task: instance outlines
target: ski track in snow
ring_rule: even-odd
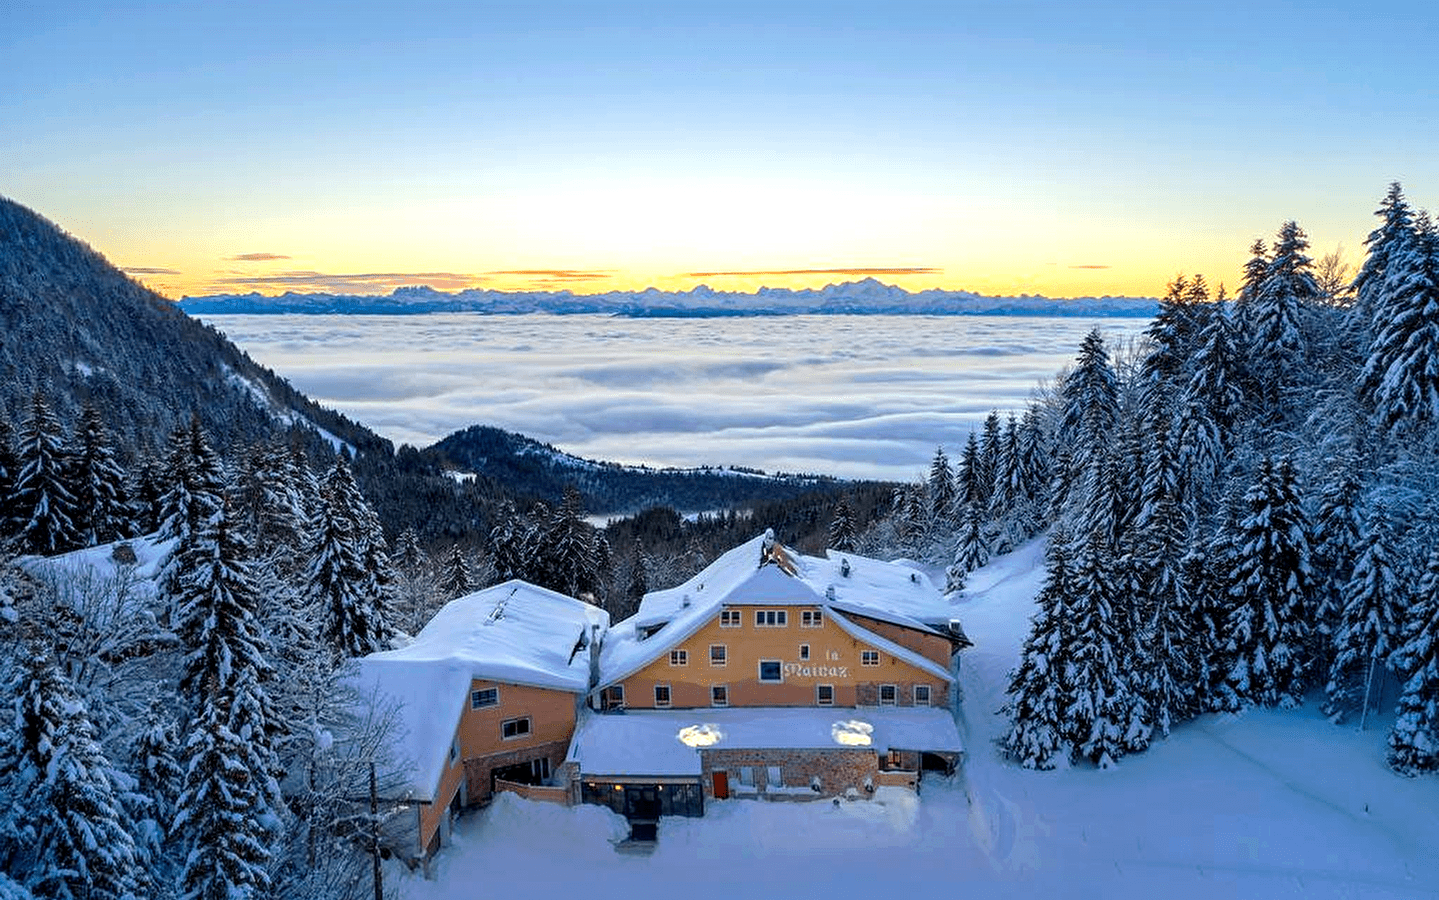
[[[963,769],[951,778],[926,778],[919,799],[844,803],[712,802],[703,819],[665,819],[652,857],[617,854],[610,843],[625,832],[624,821],[597,807],[562,809],[505,797],[456,826],[456,844],[442,852],[434,881],[396,875],[397,885],[410,900],[454,900],[474,896],[479,884],[503,885],[507,896],[669,897],[695,891],[754,897],[786,893],[798,898],[949,893],[1021,898],[1365,898],[1439,898],[1439,778],[1403,779],[1387,771],[1383,759],[1386,719],[1364,733],[1331,725],[1311,705],[1295,711],[1249,710],[1239,715],[1205,715],[1104,773],[1082,765],[1050,772],[1023,771],[1003,759],[994,743],[1008,725],[1000,711],[1043,577],[1043,547],[1037,540],[975,572],[957,610],[976,645],[962,654],[958,724],[968,751]]]

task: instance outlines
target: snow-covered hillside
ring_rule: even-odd
[[[447,900],[472,896],[477,885],[502,885],[508,897],[601,896],[656,897],[695,892],[725,896],[929,896],[1149,898],[1439,898],[1439,782],[1396,776],[1384,766],[1385,720],[1361,733],[1325,722],[1313,705],[1294,712],[1251,710],[1241,715],[1204,715],[1111,771],[1080,768],[1051,772],[1024,771],[1000,759],[992,743],[1006,723],[997,713],[1043,577],[1041,542],[1036,541],[972,574],[963,619],[976,646],[963,654],[961,729],[970,752],[962,774],[947,781],[928,777],[918,802],[904,792],[882,792],[875,802],[789,804],[734,800],[709,803],[703,819],[664,819],[653,856],[619,855],[610,843],[625,834],[623,821],[596,806],[567,809],[505,797],[462,822],[438,863],[435,881],[396,875],[412,900]]]

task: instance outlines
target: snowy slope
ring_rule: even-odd
[[[1042,549],[1036,541],[973,574],[962,614],[975,647],[965,652],[961,675],[964,692],[961,732],[969,751],[964,773],[948,781],[927,778],[917,805],[901,793],[886,793],[882,803],[792,804],[731,800],[710,804],[703,820],[664,819],[656,852],[649,858],[605,852],[620,823],[600,809],[567,810],[507,798],[460,824],[455,847],[444,851],[436,881],[403,880],[412,900],[469,897],[476,883],[505,884],[507,896],[550,897],[562,895],[660,897],[697,890],[727,896],[929,896],[1132,898],[1439,898],[1439,779],[1408,780],[1391,774],[1382,761],[1387,721],[1360,733],[1328,724],[1312,706],[1296,712],[1252,710],[1238,716],[1207,715],[1105,773],[1087,767],[1047,773],[1020,770],[997,757],[992,742],[1005,725],[998,714],[1009,669],[1015,664],[1042,577]],[[544,866],[558,835],[579,864],[569,867]]]

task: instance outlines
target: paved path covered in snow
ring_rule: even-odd
[[[926,779],[922,797],[886,790],[875,803],[711,802],[703,820],[665,819],[652,857],[614,853],[611,841],[625,835],[624,821],[595,806],[570,810],[506,798],[462,823],[432,882],[403,878],[398,885],[413,900],[468,898],[479,892],[515,897],[663,897],[694,893],[741,897],[898,896],[907,890],[990,897],[1269,898],[1439,898],[1439,779],[1407,780],[1394,775],[1382,764],[1386,720],[1375,721],[1365,733],[1330,725],[1312,707],[1290,712],[1251,710],[1239,716],[1205,716],[1107,773],[1085,767],[1046,773],[1021,771],[999,758],[992,743],[1006,723],[998,713],[1042,577],[1042,550],[1035,542],[973,574],[963,615],[976,646],[963,655],[961,728],[970,752],[962,779]]]

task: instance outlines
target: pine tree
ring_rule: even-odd
[[[979,439],[979,467],[977,473],[983,484],[982,491],[986,507],[992,502],[994,487],[1001,449],[1002,437],[1000,418],[997,411],[991,411],[984,421]]]
[[[1025,768],[1051,769],[1072,751],[1065,737],[1066,725],[1063,716],[1066,682],[1067,654],[1073,645],[1073,623],[1069,608],[1074,594],[1074,575],[1070,562],[1067,536],[1057,532],[1051,535],[1046,550],[1046,579],[1037,599],[1038,609],[1024,645],[1019,666],[1011,673],[1006,710],[1011,716],[1011,726],[1002,743],[1005,754]]]
[[[1233,316],[1224,301],[1220,300],[1207,318],[1203,329],[1198,336],[1198,345],[1192,361],[1192,374],[1185,388],[1181,405],[1202,406],[1216,427],[1221,446],[1230,446],[1229,436],[1241,412],[1243,400],[1243,374],[1240,356],[1240,341]]]
[[[202,527],[219,509],[225,490],[225,479],[218,456],[209,444],[209,440],[197,417],[192,417],[188,427],[178,430],[171,435],[167,457],[167,481],[161,503],[161,523],[159,535],[162,540],[178,538],[182,541]]]
[[[42,896],[70,900],[121,900],[141,897],[146,878],[131,831],[133,827],[118,798],[125,779],[105,757],[83,703],[47,649],[31,643],[19,668],[19,682],[6,693],[14,697],[19,745],[3,752],[13,767],[14,788],[24,792],[29,819],[19,829],[31,838],[22,854],[25,859],[7,864],[30,869],[25,881]]]
[[[90,546],[132,536],[134,525],[126,492],[126,474],[116,460],[114,448],[110,441],[98,411],[93,406],[85,406],[74,440],[75,454],[70,482],[75,496],[75,521],[81,545]]]
[[[1329,475],[1322,486],[1315,518],[1315,541],[1313,549],[1313,564],[1316,574],[1316,600],[1315,623],[1317,631],[1327,638],[1335,633],[1345,602],[1346,586],[1352,575],[1364,527],[1360,511],[1360,498],[1364,487],[1359,473],[1360,461],[1357,451],[1350,448],[1328,462]]]
[[[265,895],[269,888],[268,847],[283,807],[276,777],[280,768],[272,746],[278,722],[265,686],[274,677],[257,617],[257,600],[242,531],[230,522],[228,504],[223,505],[204,525],[178,564],[183,594],[179,610],[180,635],[189,652],[184,660],[181,686],[193,700],[194,712],[184,750],[185,779],[173,827],[191,846],[182,879],[185,897],[219,900]]]
[[[1353,282],[1354,302],[1350,312],[1350,322],[1356,333],[1365,336],[1377,334],[1392,317],[1387,307],[1388,284],[1392,267],[1413,236],[1413,215],[1398,182],[1393,182],[1375,214],[1383,220],[1381,225],[1369,234],[1365,242],[1367,249],[1366,257]]]
[[[1313,617],[1313,588],[1306,520],[1296,489],[1293,469],[1286,459],[1277,463],[1263,459],[1254,485],[1243,497],[1248,512],[1239,524],[1237,561],[1229,576],[1229,592],[1235,604],[1228,621],[1228,651],[1232,664],[1227,677],[1236,698],[1265,706],[1295,707],[1301,703],[1311,677],[1311,632]]]
[[[1376,421],[1388,430],[1429,427],[1439,420],[1439,234],[1425,212],[1417,215],[1412,237],[1390,251],[1389,274],[1379,305],[1385,317],[1375,322],[1375,336],[1360,378],[1362,390],[1374,409]]]
[[[841,496],[836,504],[831,520],[828,533],[828,547],[833,550],[852,552],[857,548],[857,540],[855,524],[852,512],[845,497]]]
[[[1198,315],[1194,308],[1196,303],[1207,299],[1207,289],[1202,276],[1197,276],[1193,285],[1181,274],[1171,283],[1155,317],[1144,332],[1150,349],[1141,363],[1141,380],[1146,391],[1159,390],[1173,391],[1184,379],[1185,371],[1192,353]]]
[[[1439,547],[1429,553],[1424,573],[1404,615],[1402,638],[1393,655],[1394,664],[1403,681],[1396,718],[1389,737],[1388,762],[1395,771],[1410,776],[1439,769]]]
[[[1259,328],[1257,312],[1266,277],[1270,267],[1270,258],[1268,249],[1262,239],[1256,239],[1250,248],[1251,255],[1245,266],[1240,290],[1236,299],[1234,311],[1236,332],[1239,339],[1238,344],[1244,357],[1254,345]]]
[[[1099,537],[1092,534],[1084,543],[1075,563],[1072,599],[1068,607],[1071,624],[1070,646],[1061,654],[1065,659],[1065,692],[1061,706],[1063,734],[1077,755],[1088,759],[1100,768],[1109,768],[1129,749],[1143,747],[1145,736],[1134,732],[1135,697],[1128,682],[1128,649],[1119,626],[1120,615],[1116,611],[1117,592],[1111,574],[1114,565],[1109,551]]]
[[[1018,424],[1014,416],[1009,415],[1000,442],[994,476],[994,484],[991,497],[991,511],[998,517],[1007,517],[1018,510],[1025,499],[1025,494]]]
[[[14,449],[14,437],[9,421],[0,412],[0,547],[9,538],[15,525],[12,521],[13,515],[15,485],[20,469],[20,463]]]
[[[981,460],[978,439],[975,433],[971,432],[967,439],[956,474],[955,490],[957,502],[968,505],[984,507],[988,505],[990,485],[983,482],[983,465]]]
[[[59,423],[42,394],[37,390],[32,397],[29,417],[21,431],[18,450],[20,466],[13,493],[11,532],[19,552],[49,555],[65,552],[78,546],[78,533],[74,521],[75,497],[68,485],[68,458]]]
[[[442,594],[450,600],[472,593],[478,586],[467,556],[460,544],[457,542],[453,545],[442,575],[439,588]]]
[[[1048,487],[1051,476],[1051,460],[1045,446],[1045,435],[1037,408],[1031,405],[1021,419],[1018,444],[1019,448],[1020,476],[1024,497],[1038,510],[1043,508],[1048,498]]]
[[[988,563],[990,556],[990,549],[981,513],[976,506],[971,505],[966,507],[957,540],[953,565],[966,573],[977,570]]]
[[[1068,476],[1072,480],[1074,476],[1087,477],[1092,473],[1094,457],[1104,455],[1109,438],[1119,418],[1118,385],[1100,331],[1096,328],[1087,335],[1082,344],[1076,366],[1065,379],[1061,389],[1063,408],[1059,440],[1069,448],[1071,457]]]
[[[495,524],[489,535],[489,550],[497,581],[503,581],[524,577],[526,567],[523,556],[523,536],[518,516],[513,504],[506,499],[501,505],[496,515]]]
[[[545,546],[548,563],[545,568],[551,579],[546,586],[572,597],[594,592],[597,576],[593,530],[583,519],[583,501],[578,491],[570,485],[565,489],[561,505],[546,532]]]
[[[163,508],[163,492],[156,462],[146,453],[142,455],[139,463],[134,472],[133,483],[129,493],[132,498],[131,514],[138,534],[148,535],[157,532],[164,521]]]
[[[649,581],[649,573],[650,563],[641,541],[637,539],[634,545],[629,572],[629,580],[625,593],[626,599],[634,608],[638,607],[644,596],[650,590]]]
[[[311,525],[310,564],[304,577],[306,602],[321,615],[323,641],[335,658],[358,657],[382,649],[389,635],[371,594],[372,580],[365,567],[364,548],[351,504],[355,492],[347,464],[340,457],[326,479],[315,518]]]
[[[942,447],[937,447],[931,464],[928,481],[928,487],[931,515],[936,522],[948,521],[955,507],[956,492],[953,473]]]
[[[175,806],[184,778],[184,772],[175,755],[180,744],[175,721],[163,708],[162,701],[157,699],[151,706],[142,724],[132,749],[133,763],[131,769],[136,779],[136,793],[148,799],[150,803],[148,810],[151,852],[157,850],[175,815]]]
[[[401,573],[410,577],[414,577],[423,571],[428,565],[428,558],[420,545],[418,536],[413,527],[408,527],[402,531],[395,544],[394,560]]]
[[[1265,276],[1257,297],[1251,308],[1255,330],[1249,350],[1250,359],[1265,376],[1260,382],[1261,394],[1271,415],[1278,415],[1281,410],[1280,403],[1297,383],[1306,350],[1302,319],[1305,309],[1316,301],[1319,291],[1311,271],[1311,260],[1305,253],[1309,246],[1306,234],[1295,222],[1290,221],[1281,226]]]
[[[1391,523],[1382,509],[1376,509],[1365,524],[1362,540],[1356,542],[1358,553],[1350,576],[1343,585],[1340,596],[1342,613],[1333,636],[1334,656],[1329,668],[1324,712],[1338,723],[1356,708],[1361,708],[1361,720],[1369,711],[1375,676],[1383,677],[1385,663],[1392,651],[1392,642],[1398,635],[1399,599],[1406,591],[1398,572]]]

